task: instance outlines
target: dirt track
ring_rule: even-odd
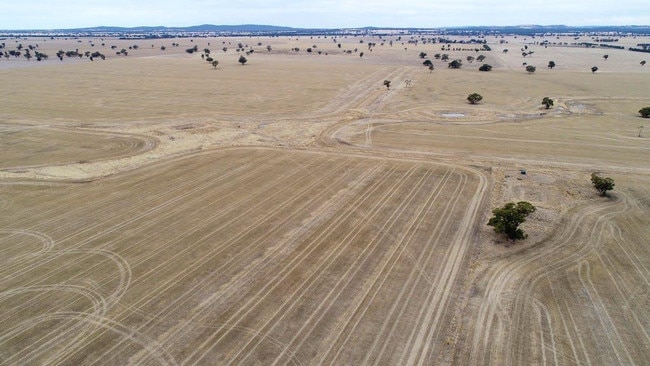
[[[477,73],[475,63],[450,71],[437,61],[433,74],[419,66],[418,52],[438,52],[434,45],[374,49],[364,57],[340,55],[330,40],[279,39],[270,54],[256,54],[245,67],[224,61],[217,71],[184,54],[156,55],[156,46],[132,58],[92,63],[46,63],[44,67],[0,69],[0,76],[9,81],[56,75],[45,81],[54,85],[73,77],[81,81],[73,88],[39,96],[28,84],[18,95],[4,94],[0,138],[6,156],[0,168],[0,364],[181,364],[388,364],[392,365],[643,364],[650,346],[650,252],[648,139],[637,135],[639,105],[650,103],[646,91],[648,75],[628,51],[615,51],[596,76],[575,66],[595,62],[593,50],[539,49],[530,62],[558,61],[558,69],[529,75],[515,68],[521,59],[496,44],[487,59],[496,66],[492,73]],[[530,239],[511,246],[485,226],[490,209],[511,200],[527,200],[539,208],[524,226]],[[597,170],[614,177],[617,185],[610,198],[599,198],[589,184],[589,173]],[[289,48],[315,43],[330,56],[290,53]],[[469,106],[463,98],[476,89],[487,97],[481,105]],[[557,100],[552,110],[544,110],[538,103],[545,94]],[[342,48],[360,47],[357,39],[349,39]],[[72,103],[85,94],[91,103]],[[381,84],[386,78],[392,81],[390,91]]]

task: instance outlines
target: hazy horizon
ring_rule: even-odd
[[[231,2],[203,0],[188,0],[182,3],[168,0],[155,1],[143,0],[135,4],[130,1],[75,0],[58,3],[42,0],[26,0],[21,2],[7,2],[0,5],[0,11],[4,16],[1,28],[7,30],[37,30],[79,28],[103,26],[128,27],[151,26],[183,27],[204,24],[228,25],[259,24],[300,28],[356,28],[368,26],[399,28],[425,28],[475,26],[558,25],[577,26],[603,26],[650,25],[650,17],[645,0],[623,0],[613,5],[600,0],[588,1],[580,0],[569,3],[557,0],[547,0],[542,8],[537,6],[538,2],[526,0],[515,3],[503,0],[496,0],[488,4],[475,0],[459,0],[452,3],[447,2],[414,0],[395,1],[377,0],[369,4],[361,1],[311,0],[251,0],[243,5]]]

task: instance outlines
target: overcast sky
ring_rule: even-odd
[[[529,24],[552,25],[650,25],[650,7],[647,0],[621,0],[615,1],[593,0],[437,0],[374,0],[370,1],[352,0],[227,0],[69,0],[65,1],[41,0],[0,0],[0,29],[44,29],[101,26],[185,26],[205,24],[260,24],[315,28],[329,28],[375,26],[396,27],[437,27],[479,25],[516,25]]]

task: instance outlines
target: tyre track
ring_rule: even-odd
[[[285,223],[290,222],[296,217],[301,214],[301,209],[308,206],[330,192],[323,190],[320,194],[314,196],[308,200],[302,200],[302,194],[307,194],[321,183],[316,181],[309,186],[303,187],[303,191],[286,204],[287,207],[294,202],[303,202],[300,208],[295,210],[292,214],[284,218],[282,222],[250,244],[247,250],[234,256],[218,268],[213,269],[217,273],[224,273],[232,267],[238,264],[238,260],[263,244],[265,240],[283,229]],[[210,284],[210,278],[208,277],[201,281],[191,288],[187,290],[185,296],[179,296],[177,301],[172,302],[169,306],[162,310],[157,315],[150,317],[150,321],[145,324],[154,326],[153,321],[166,312],[171,313],[176,308],[180,307],[191,298],[191,294],[202,292],[202,288]],[[239,282],[231,282],[227,286],[219,291],[219,296],[215,295],[204,301],[203,308],[210,309],[211,303],[217,298],[222,297],[224,293],[232,292],[243,284]],[[193,319],[202,314],[200,312],[195,314],[191,320],[185,322],[185,326],[172,336],[178,338],[183,336],[188,332],[192,330],[195,324],[202,324],[202,319]],[[251,230],[242,233],[242,234],[231,238],[220,246],[220,250],[225,250],[228,245],[235,244]],[[277,250],[271,252],[265,257],[260,260],[260,262],[265,262],[277,254],[283,245],[279,245]],[[254,275],[255,269],[251,268],[247,273],[241,275],[241,280],[247,280],[250,276]],[[330,171],[332,175],[341,170],[341,167],[337,166]],[[343,174],[334,184],[345,179]],[[273,212],[265,217],[274,216],[277,212]],[[294,239],[288,238],[288,242]],[[168,334],[167,338],[173,337]]]
[[[306,245],[305,249],[298,254],[294,256],[287,266],[267,282],[262,289],[257,292],[263,295],[254,296],[224,323],[230,325],[235,325],[246,316],[274,290],[278,287],[280,282],[282,281],[315,250],[334,229],[339,226],[355,212],[355,209],[368,200],[391,175],[397,167],[394,167],[387,171],[382,178],[369,187],[367,191],[357,197],[354,202],[350,206],[354,208],[339,217],[322,230],[313,241]],[[199,345],[194,352],[187,357],[183,362],[184,365],[190,363],[195,364],[216,345],[229,333],[229,329],[220,329]],[[340,243],[332,249],[326,258],[319,262],[319,267],[312,270],[312,275],[340,248]],[[201,351],[203,352],[194,362],[190,361]],[[376,202],[371,211],[375,211],[380,204]],[[219,335],[215,342],[211,340]],[[204,351],[202,351],[203,347],[209,347]],[[212,346],[208,346],[211,342]]]
[[[170,279],[164,282],[154,289],[148,289],[150,293],[154,293],[159,294],[178,284],[180,280],[197,270],[195,267],[199,267],[211,259],[215,255],[224,249],[223,247],[217,247],[201,259],[198,266],[189,267]],[[250,206],[245,211],[218,228],[213,230],[201,238],[197,242],[201,242],[210,237],[214,236],[216,232],[226,229],[228,224],[231,224],[239,219],[256,210],[258,206],[262,206],[268,201],[274,198],[269,194],[265,199],[260,201],[255,205]],[[174,258],[182,255],[193,249],[188,247],[177,253],[173,257],[164,262],[159,264],[140,277],[147,278],[147,274],[155,273],[161,267],[173,261]],[[139,301],[135,304],[130,305],[129,308],[139,308],[149,303],[156,298],[148,296],[141,296]],[[291,190],[294,185],[285,185],[281,192]],[[116,319],[128,315],[126,312],[114,315]],[[250,227],[240,234],[241,237],[247,232],[252,231],[255,227]],[[293,176],[293,174],[287,176],[283,176],[277,179],[287,179]],[[262,219],[268,219],[268,215]],[[94,338],[99,338],[100,334]]]
[[[468,360],[469,364],[484,364],[489,362],[484,358],[489,354],[506,354],[505,362],[517,362],[512,349],[525,349],[522,338],[517,336],[518,330],[513,328],[506,334],[500,333],[505,337],[501,342],[495,337],[492,325],[498,318],[498,309],[503,307],[503,294],[511,292],[506,288],[513,287],[512,293],[517,294],[513,302],[512,319],[509,328],[522,323],[525,313],[523,306],[525,297],[535,296],[530,292],[546,275],[571,266],[592,252],[601,241],[606,221],[626,211],[628,205],[625,199],[617,199],[614,210],[607,204],[601,205],[595,209],[589,206],[581,208],[565,218],[559,230],[549,239],[536,246],[515,254],[516,260],[508,257],[501,265],[493,267],[487,281],[488,286],[485,292],[485,300],[479,311]],[[586,230],[588,239],[579,239]],[[543,267],[535,264],[544,263]],[[484,350],[490,346],[491,351]],[[525,272],[524,268],[532,268]]]
[[[344,291],[361,269],[385,237],[390,236],[392,227],[396,224],[396,220],[413,201],[425,183],[425,179],[431,176],[432,172],[427,170],[427,174],[422,176],[419,181],[404,198],[397,209],[396,208],[384,224],[378,227],[378,230],[355,260],[341,276],[319,305],[303,323],[303,325],[294,335],[288,344],[290,348],[299,337],[302,341],[294,347],[299,350],[316,326],[339,298]],[[298,303],[294,302],[288,310],[282,309],[283,313],[275,323],[277,325],[290,310]],[[285,350],[275,358],[273,365],[277,364],[284,356],[287,350]],[[307,334],[301,335],[308,325],[312,325]],[[251,355],[253,350],[259,345],[257,343],[247,355]],[[356,238],[356,234],[347,241],[350,242]],[[320,315],[314,322],[314,318],[318,313]],[[241,360],[242,363],[247,359],[245,358]],[[268,332],[274,329],[272,326]],[[237,354],[231,361],[236,359]],[[298,297],[304,296],[301,293]],[[274,316],[280,312],[278,311]]]

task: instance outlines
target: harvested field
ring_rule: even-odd
[[[494,71],[478,72],[479,62],[467,62],[457,71],[435,57],[441,44],[408,44],[398,38],[256,37],[208,38],[145,41],[112,39],[92,40],[40,40],[40,50],[53,54],[59,49],[100,50],[108,55],[104,61],[77,57],[36,62],[17,59],[0,60],[0,76],[7,85],[22,85],[0,89],[0,149],[0,365],[50,364],[279,365],[644,365],[650,348],[650,201],[650,131],[637,111],[649,103],[650,68],[638,64],[644,55],[624,50],[537,45],[523,37],[489,38],[493,51],[481,51]],[[493,208],[524,199],[538,208],[522,226],[529,238],[511,243],[485,225]],[[615,179],[616,185],[608,197],[600,197],[589,182],[592,171]],[[239,42],[258,46],[245,66],[237,64]],[[184,49],[211,47],[217,68]],[[461,61],[478,53],[470,48],[443,52]],[[428,53],[436,70],[423,68],[419,52]],[[126,56],[115,56],[115,51],[143,41]],[[474,91],[485,97],[473,106],[465,98]],[[641,37],[620,40],[626,46],[650,41]],[[539,103],[545,95],[556,103],[548,110]],[[536,52],[524,58],[516,50],[521,46]],[[525,73],[523,62],[538,67],[534,74]],[[558,64],[553,70],[544,67],[550,59]]]
[[[154,148],[157,143],[157,139],[142,136],[128,135],[121,135],[113,133],[102,133],[65,129],[5,125],[0,127],[0,148],[3,152],[3,158],[0,162],[0,169],[23,169],[28,167],[77,163],[86,163],[99,160],[116,159],[133,155],[141,154]]]
[[[458,298],[455,290],[466,277],[472,234],[487,185],[482,172],[446,165],[274,150],[236,149],[158,164],[110,179],[78,185],[36,186],[5,186],[3,193],[13,198],[2,216],[0,238],[3,253],[1,310],[3,327],[0,338],[5,364],[99,363],[250,363],[265,359],[265,363],[354,364],[372,360],[389,363],[438,362],[444,354],[444,344]]]
[[[487,262],[474,291],[473,312],[478,315],[467,324],[469,332],[459,364],[557,364],[564,365],[587,364],[645,364],[650,340],[649,334],[650,322],[647,311],[650,304],[649,261],[650,226],[646,224],[649,216],[650,179],[637,180],[628,178],[623,181],[632,187],[616,194],[613,200],[599,199],[571,209],[549,237],[534,246],[495,258]]]

